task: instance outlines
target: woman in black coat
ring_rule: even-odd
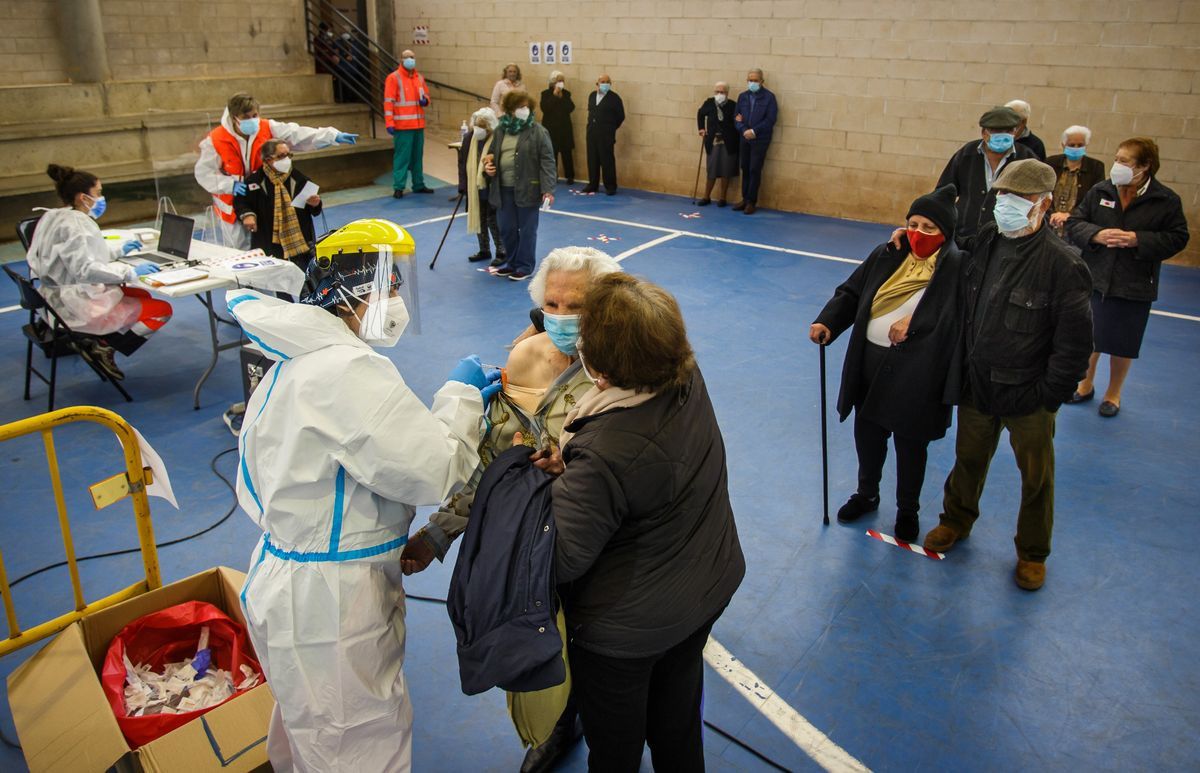
[[[291,202],[310,180],[291,164],[292,158],[289,146],[281,140],[268,140],[261,148],[263,167],[245,177],[246,193],[234,196],[234,210],[241,223],[251,232],[251,247],[273,257],[290,260],[305,272],[312,257],[315,240],[314,216],[322,212],[322,204],[318,195],[310,196],[301,207],[290,207]],[[276,189],[272,179],[282,176],[288,206],[294,212],[306,248],[298,251],[299,243],[290,247],[275,240]],[[271,171],[269,175],[266,168],[269,164]]]
[[[565,89],[565,78],[562,72],[555,70],[550,75],[550,86],[541,93],[540,104],[543,114],[543,125],[550,135],[556,159],[561,156],[563,173],[568,185],[574,184],[574,166],[573,157],[574,139],[571,115],[575,108],[570,91]]]
[[[891,435],[897,454],[896,537],[914,543],[919,533],[918,515],[929,442],[943,437],[951,421],[951,406],[957,396],[959,382],[953,362],[962,327],[958,284],[963,255],[954,244],[956,188],[949,184],[913,201],[907,217],[907,229],[898,249],[889,242],[878,247],[837,290],[810,328],[810,340],[824,346],[853,325],[844,364],[838,406],[841,421],[855,410],[854,438],[859,462],[857,491],[838,512],[839,522],[850,522],[879,508],[879,485]]]
[[[739,153],[740,137],[735,123],[736,105],[728,102],[728,84],[719,81],[714,87],[714,95],[703,102],[697,113],[697,125],[708,157],[705,194],[697,204],[702,207],[711,203],[711,194],[717,179],[721,180],[718,198],[718,206],[723,207],[727,205],[726,196],[729,180],[739,175]]]
[[[1089,402],[1095,395],[1094,381],[1100,353],[1110,354],[1110,381],[1098,411],[1104,417],[1115,417],[1120,409],[1122,388],[1134,358],[1138,358],[1153,301],[1157,300],[1161,264],[1181,252],[1189,241],[1189,232],[1179,195],[1156,179],[1160,166],[1158,146],[1151,138],[1135,137],[1122,142],[1117,151],[1110,179],[1095,185],[1071,214],[1065,226],[1071,242],[1080,249],[1093,278],[1092,308],[1094,349],[1087,372],[1069,403]]]

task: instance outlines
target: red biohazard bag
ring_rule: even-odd
[[[110,644],[101,673],[101,684],[122,732],[133,749],[144,745],[184,725],[245,691],[237,691],[226,701],[204,709],[183,713],[127,717],[124,694],[126,672],[123,655],[134,665],[146,664],[161,674],[165,664],[193,659],[202,628],[208,625],[212,667],[231,672],[235,688],[244,678],[239,666],[245,664],[261,676],[262,670],[254,655],[244,628],[211,603],[193,601],[177,605],[142,617],[124,627]]]

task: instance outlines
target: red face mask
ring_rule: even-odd
[[[919,258],[924,259],[930,256],[941,247],[945,240],[944,234],[940,233],[933,235],[924,233],[911,228],[906,230],[908,241],[913,253]]]

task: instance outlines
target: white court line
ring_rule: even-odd
[[[16,305],[0,308],[0,313],[5,313],[15,311],[21,308],[21,305]]]
[[[669,228],[587,214],[550,209],[549,213],[571,217],[662,232],[668,235],[663,238],[654,240],[619,255],[616,260],[621,260],[645,249],[681,236],[685,236],[769,251],[798,255],[817,259],[859,265],[862,260],[848,258],[754,242],[739,240],[707,234]],[[1200,322],[1200,316],[1155,310],[1151,310],[1150,314],[1159,316],[1195,322]],[[440,222],[450,219],[448,215],[416,222],[402,227],[409,228],[421,225]],[[0,313],[13,310],[20,307],[0,308]]]
[[[659,245],[683,235],[681,232],[672,232],[630,249],[615,256],[615,260],[619,262],[629,257],[642,251]]]
[[[720,676],[793,743],[825,770],[833,772],[852,771],[859,773],[870,770],[809,722],[797,712],[714,638],[710,637],[704,651],[704,659]]]

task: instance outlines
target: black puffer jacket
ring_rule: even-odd
[[[935,187],[954,184],[958,192],[955,238],[959,247],[964,248],[986,224],[994,221],[995,190],[987,187],[984,155],[979,151],[983,140],[972,140],[964,145],[950,158]],[[1013,154],[1005,160],[997,175],[1010,163],[1023,159],[1036,158],[1035,154],[1023,144],[1014,143]]]
[[[909,253],[907,237],[903,237],[901,250],[888,243],[878,246],[841,286],[814,321],[828,327],[835,338],[853,324],[844,364],[837,407],[843,422],[857,404],[862,414],[900,436],[920,440],[933,440],[943,437],[951,419],[951,407],[957,396],[960,380],[952,365],[962,328],[960,302],[960,271],[965,255],[950,242],[944,243],[938,256],[935,271],[912,317],[907,341],[890,347],[883,365],[867,393],[863,394],[863,361],[873,300],[881,286],[896,272]]]
[[[725,447],[703,378],[697,368],[686,386],[670,388],[637,407],[613,410],[576,420],[566,428],[575,434],[562,449],[566,470],[554,483],[552,508],[557,529],[556,570],[565,609],[568,635],[577,646],[611,657],[644,657],[664,652],[685,639],[726,607],[745,574],[745,564],[729,499]]]
[[[996,266],[995,292],[981,308],[978,303],[989,261],[994,259],[994,245],[1001,237],[994,222],[982,228],[963,270],[965,329],[961,354],[971,402],[983,413],[1001,416],[1024,416],[1042,407],[1054,411],[1073,394],[1075,387],[1085,373],[1093,342],[1090,303],[1092,280],[1085,263],[1044,223],[1035,234],[1017,240],[1017,256]]]
[[[1134,199],[1127,210],[1123,210],[1116,187],[1109,179],[1096,184],[1077,205],[1066,224],[1066,231],[1072,243],[1079,247],[1092,275],[1095,290],[1104,296],[1139,301],[1157,301],[1161,263],[1182,251],[1189,241],[1189,232],[1179,196],[1156,179],[1152,179],[1146,193]],[[1105,227],[1133,231],[1137,234],[1138,246],[1131,248],[1112,248],[1092,243],[1091,238]]]

